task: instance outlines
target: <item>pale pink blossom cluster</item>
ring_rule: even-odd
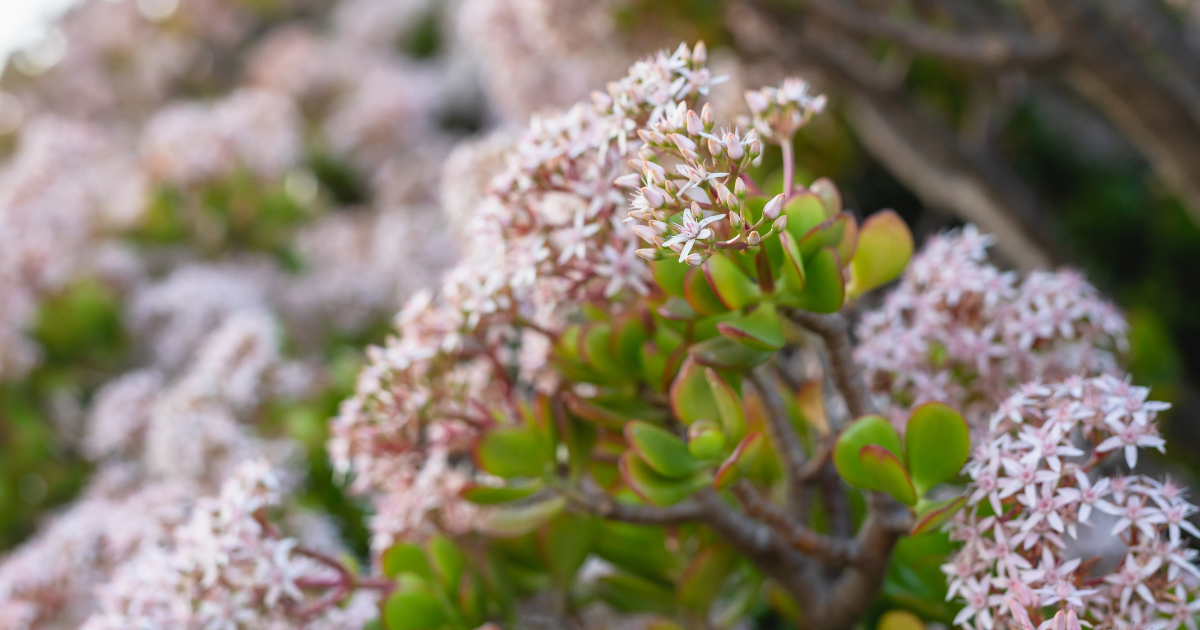
[[[81,626],[86,630],[150,628],[208,629],[213,627],[256,629],[359,627],[378,613],[373,607],[354,606],[359,615],[348,620],[342,611],[335,612],[336,619],[320,619],[327,609],[312,606],[320,601],[312,593],[313,588],[330,588],[339,583],[335,567],[323,563],[319,554],[306,555],[295,539],[281,536],[266,518],[268,510],[278,507],[283,499],[278,478],[265,461],[249,461],[238,466],[216,496],[198,499],[187,520],[174,528],[165,544],[147,545],[117,571],[112,580],[99,591],[100,609]]]
[[[146,197],[146,180],[118,139],[97,126],[54,117],[40,117],[26,124],[15,152],[8,162],[0,166],[0,295],[4,296],[0,303],[0,381],[20,377],[37,365],[41,350],[26,337],[40,301],[83,276],[99,277],[119,285],[129,281],[128,266],[110,264],[117,258],[127,257],[105,245],[104,237],[139,220]]]
[[[494,181],[494,191],[468,226],[466,260],[450,272],[438,295],[422,294],[412,299],[396,319],[397,336],[367,352],[370,363],[360,374],[355,396],[345,402],[333,424],[329,452],[338,470],[354,476],[353,489],[374,494],[380,513],[372,522],[377,550],[397,536],[423,536],[440,529],[458,533],[470,527],[474,509],[457,495],[472,475],[464,456],[473,436],[503,413],[515,417],[517,406],[507,368],[514,367],[524,385],[553,387],[553,375],[548,372],[549,335],[564,326],[570,310],[591,299],[614,300],[648,290],[648,268],[635,255],[634,234],[621,219],[627,203],[615,179],[630,172],[626,159],[641,145],[636,130],[661,119],[706,90],[716,81],[703,67],[703,55],[683,45],[673,53],[662,53],[635,64],[625,78],[610,84],[607,91],[556,116],[537,116],[507,156],[507,165]]]
[[[971,226],[932,238],[912,260],[898,286],[885,299],[881,308],[864,314],[857,330],[860,341],[854,355],[874,393],[896,419],[903,417],[912,406],[929,401],[945,402],[961,410],[976,431],[982,431],[988,413],[1018,384],[1038,379],[1053,381],[1076,375],[1118,373],[1115,355],[1124,348],[1127,325],[1117,309],[1076,271],[1034,271],[1021,280],[1015,272],[1004,272],[987,263],[985,252],[992,240]]]
[[[293,102],[286,97],[262,90],[240,90],[212,103],[180,103],[166,107],[147,122],[140,141],[141,157],[147,171],[155,180],[180,185],[193,185],[225,178],[240,169],[264,180],[278,179],[300,159],[302,146],[300,131],[301,120]]]
[[[1200,537],[1200,531],[1187,520],[1198,509],[1183,498],[1184,488],[1171,480],[1162,482],[1137,474],[1103,474],[1103,463],[1117,458],[1134,468],[1140,448],[1164,449],[1155,418],[1168,404],[1147,400],[1148,390],[1111,375],[1089,378],[1073,377],[1051,385],[1035,381],[1017,388],[991,417],[987,438],[977,446],[966,470],[970,477],[966,509],[952,520],[951,538],[964,546],[943,569],[949,577],[948,597],[966,602],[954,623],[977,630],[1093,627],[1108,629],[1173,630],[1182,626],[1193,627],[1200,607],[1200,570],[1193,564],[1198,552],[1189,547],[1183,533]]]
[[[813,116],[822,112],[827,104],[826,95],[810,93],[810,83],[800,78],[788,78],[777,87],[771,86],[745,92],[745,99],[752,114],[753,128],[765,138],[791,138],[795,131],[809,122]]]

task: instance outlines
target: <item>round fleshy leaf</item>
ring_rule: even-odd
[[[659,287],[668,295],[676,297],[684,297],[684,280],[690,268],[689,264],[679,262],[675,257],[667,256],[665,259],[649,263],[652,275]]]
[[[789,291],[797,292],[802,290],[807,282],[803,257],[799,250],[797,238],[785,231],[779,235],[779,242],[782,252],[777,291],[785,293]]]
[[[857,240],[857,225],[851,213],[843,212],[811,229],[799,240],[798,247],[805,260],[809,259],[820,249],[824,247],[832,247],[841,254],[843,248],[851,249]]]
[[[541,479],[533,479],[523,483],[512,482],[502,486],[494,486],[475,484],[468,485],[460,492],[460,496],[468,501],[481,505],[491,505],[511,502],[526,498],[538,492],[544,485]]]
[[[685,477],[704,467],[704,463],[692,456],[683,440],[663,428],[641,421],[632,421],[625,426],[624,433],[627,440],[644,462],[656,472],[666,477],[673,478]]]
[[[660,506],[669,506],[688,498],[692,493],[708,484],[712,475],[700,472],[684,478],[669,478],[658,473],[633,451],[627,451],[620,457],[619,466],[622,479],[637,495],[650,504]]]
[[[767,351],[755,350],[723,336],[716,336],[694,345],[689,348],[689,355],[703,365],[720,369],[726,369],[742,371],[751,369],[767,361],[774,353]]]
[[[834,463],[840,475],[850,484],[863,489],[876,490],[883,489],[872,474],[862,464],[859,455],[864,446],[874,444],[882,446],[900,459],[903,452],[900,437],[884,417],[876,415],[860,417],[844,429],[836,442],[834,452]]]
[[[796,195],[786,203],[781,213],[787,217],[787,224],[784,231],[798,241],[810,230],[823,222],[828,218],[824,204],[818,196],[810,192],[804,192]]]
[[[702,266],[702,270],[709,285],[718,299],[727,309],[736,310],[757,303],[761,298],[761,291],[757,283],[740,269],[737,264],[724,255],[717,254],[710,257]]]
[[[721,456],[725,450],[727,439],[725,433],[717,423],[707,419],[696,422],[689,426],[687,446],[689,453],[694,457],[704,460],[712,460]]]
[[[720,299],[710,285],[703,270],[698,267],[693,267],[688,273],[684,285],[684,296],[688,304],[700,315],[713,315],[726,312],[730,310]]]
[[[670,389],[670,397],[672,409],[676,417],[683,423],[688,425],[700,419],[716,417],[718,412],[717,403],[705,376],[704,366],[690,357],[683,364]]]
[[[444,535],[439,534],[430,540],[428,546],[428,554],[434,574],[441,585],[451,595],[457,592],[466,564],[466,558],[456,544]]]
[[[383,554],[382,563],[385,575],[390,578],[395,578],[401,574],[408,573],[416,575],[428,580],[432,580],[433,574],[424,550],[420,546],[410,543],[396,543]]]
[[[792,304],[810,312],[821,313],[831,313],[839,311],[844,301],[844,282],[840,260],[832,247],[823,247],[806,262],[806,284],[803,290],[788,296]]]
[[[722,425],[727,436],[731,440],[739,440],[743,437],[746,427],[746,421],[742,406],[741,397],[734,388],[712,367],[704,369],[704,374],[717,408]]]
[[[923,494],[936,485],[949,480],[959,473],[970,455],[970,440],[969,429],[965,421],[957,411],[941,403],[931,402],[919,406],[912,412],[907,425],[905,439],[908,467],[918,494]]]
[[[752,312],[739,318],[717,324],[718,331],[726,337],[754,350],[769,352],[782,348],[784,344],[783,330],[774,304],[767,302],[761,304]]]
[[[386,628],[390,630],[430,630],[441,627],[450,620],[437,596],[420,590],[409,591],[398,591],[389,596],[383,608],[383,616]]]
[[[925,533],[934,532],[951,519],[956,512],[966,505],[967,497],[963,496],[934,503],[918,506],[918,518],[910,532],[910,536],[917,536]]]
[[[503,506],[484,512],[477,523],[477,528],[487,534],[497,538],[513,538],[522,536],[535,530],[564,509],[567,501],[565,497],[557,496],[536,503],[512,506]]]
[[[882,615],[877,626],[877,630],[926,630],[926,626],[922,620],[914,614],[908,611],[896,609],[888,611]]]
[[[884,447],[876,444],[868,444],[861,449],[859,455],[860,462],[865,470],[872,476],[880,487],[898,501],[907,505],[915,505],[918,498],[910,478],[901,460],[894,454]]]
[[[845,217],[845,224],[841,239],[835,247],[841,261],[849,261],[853,259],[859,246],[860,230],[857,220],[854,216],[847,212],[844,212],[839,215],[839,219]]]
[[[848,291],[853,298],[885,284],[900,276],[911,258],[914,250],[913,236],[907,225],[894,211],[886,210],[877,213],[866,219],[861,228],[857,253],[850,262],[851,276]]]
[[[546,465],[553,460],[553,449],[544,438],[528,428],[505,428],[492,429],[482,436],[475,446],[475,459],[480,468],[494,475],[505,478],[520,477],[536,477],[542,475]]]
[[[738,555],[732,548],[724,544],[716,544],[698,551],[680,578],[677,590],[680,603],[697,614],[705,615],[719,593],[724,579],[737,565]]]
[[[745,475],[751,468],[759,452],[763,442],[763,434],[759,432],[752,432],[745,437],[718,469],[713,484],[716,489],[724,489]]]
[[[827,217],[832,217],[842,211],[842,202],[840,192],[834,183],[827,178],[823,177],[813,182],[808,188],[808,190],[822,200]]]

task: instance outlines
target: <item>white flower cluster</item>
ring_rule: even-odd
[[[930,239],[922,251],[912,260],[898,286],[886,297],[882,308],[864,314],[857,331],[860,342],[854,354],[870,386],[897,419],[905,415],[910,407],[929,401],[945,402],[961,410],[977,433],[982,431],[988,413],[1018,384],[1038,379],[1054,381],[1078,374],[1094,375],[1117,372],[1114,353],[1124,347],[1127,325],[1115,307],[1101,298],[1100,294],[1075,271],[1035,272],[1020,280],[1015,272],[1003,272],[986,262],[986,250],[992,240],[971,226]]]
[[[281,503],[278,479],[265,461],[251,461],[241,464],[216,496],[198,500],[188,519],[173,531],[169,544],[146,547],[122,567],[100,592],[100,610],[81,626],[84,630],[125,630],[129,628],[229,629],[270,629],[326,627],[326,620],[309,619],[305,588],[338,583],[335,570],[296,551],[297,540],[279,536],[265,520],[265,512]],[[359,626],[371,617],[357,619]]]
[[[1089,627],[1126,630],[1173,630],[1182,626],[1194,627],[1200,601],[1197,595],[1200,571],[1193,563],[1197,554],[1182,537],[1183,531],[1200,538],[1200,531],[1187,520],[1197,509],[1183,498],[1183,487],[1169,480],[1162,482],[1140,475],[1102,475],[1099,468],[1116,451],[1131,468],[1136,465],[1138,448],[1164,449],[1155,416],[1169,405],[1147,400],[1148,390],[1108,375],[1085,379],[1077,376],[1056,384],[1028,383],[1014,392],[991,418],[987,439],[978,445],[966,469],[971,478],[966,510],[956,515],[951,527],[951,539],[963,542],[962,550],[943,569],[950,583],[948,597],[966,601],[954,623],[979,630]],[[1091,533],[1101,542],[1100,549],[1084,543]]]
[[[606,91],[558,116],[534,117],[529,130],[507,155],[507,165],[494,181],[495,191],[469,226],[468,259],[453,270],[436,299],[425,293],[411,300],[396,320],[398,336],[369,351],[370,364],[360,375],[355,396],[344,403],[333,425],[329,451],[338,470],[355,475],[354,489],[375,494],[381,516],[372,520],[377,550],[398,536],[421,537],[439,529],[456,533],[470,527],[475,509],[457,494],[470,477],[469,468],[458,462],[478,430],[494,421],[493,413],[518,413],[506,365],[517,369],[521,382],[548,387],[550,335],[565,325],[567,314],[580,303],[646,292],[649,278],[647,266],[635,256],[634,235],[619,215],[627,203],[614,180],[630,172],[625,157],[639,146],[638,131],[688,107],[685,103],[708,90],[715,80],[703,66],[703,48],[682,46],[672,54],[662,53],[633,65],[625,79],[611,83]]]
[[[745,93],[745,98],[753,117],[753,128],[765,138],[790,140],[795,131],[806,124],[816,115],[824,111],[827,101],[825,95],[810,94],[810,85],[801,78],[788,78],[779,87],[765,87],[755,91],[751,90]]]

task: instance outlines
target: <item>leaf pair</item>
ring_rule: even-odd
[[[866,416],[858,419],[843,431],[835,445],[834,462],[840,475],[850,484],[863,489],[884,491],[906,505],[914,506],[929,489],[956,476],[966,462],[970,452],[969,429],[960,414],[942,403],[927,403],[914,410],[908,421],[904,443],[888,421],[880,416]]]

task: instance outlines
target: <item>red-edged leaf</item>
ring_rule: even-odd
[[[882,489],[898,501],[907,505],[915,505],[918,499],[915,489],[902,461],[893,453],[884,447],[876,444],[865,445],[860,451],[859,458],[865,470],[873,476]]]

